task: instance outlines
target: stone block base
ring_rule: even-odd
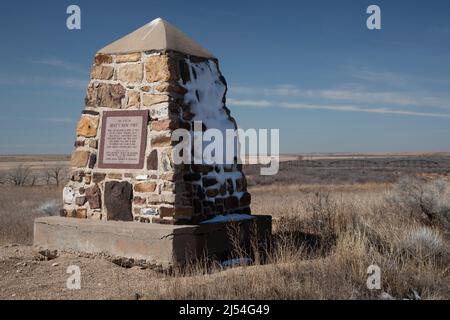
[[[236,238],[242,248],[249,248],[252,243],[269,243],[272,225],[271,216],[253,216],[255,219],[231,222],[224,222],[196,225],[177,225],[147,224],[131,222],[98,221],[59,217],[47,217],[35,219],[34,228],[34,245],[41,248],[65,251],[75,251],[93,254],[105,254],[116,257],[121,257],[147,261],[149,263],[166,268],[174,265],[183,264],[206,255],[210,258],[223,259],[229,256],[236,244]]]

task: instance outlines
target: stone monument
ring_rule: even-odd
[[[70,164],[72,171],[70,179],[63,192],[64,207],[61,211],[61,225],[80,224],[101,229],[108,225],[115,226],[103,222],[134,222],[126,225],[119,224],[131,233],[140,232],[149,236],[157,230],[174,235],[176,226],[197,228],[218,216],[236,215],[246,215],[246,220],[254,219],[250,211],[251,196],[247,191],[246,179],[236,158],[230,164],[175,163],[173,152],[178,142],[173,138],[173,131],[181,128],[193,134],[195,124],[201,121],[203,129],[236,129],[237,125],[226,105],[227,84],[219,69],[218,60],[209,52],[165,20],[159,18],[100,50],[95,57],[85,100],[85,107],[77,125],[75,145]],[[52,239],[46,234],[39,233],[44,225],[48,227],[52,223],[37,221],[35,225],[35,245],[54,247],[63,240],[57,238],[55,231]],[[271,219],[259,217],[259,223],[263,220],[267,230]],[[128,254],[108,249],[109,244],[100,251],[109,251],[113,254]],[[202,245],[197,243],[191,245],[198,250],[203,250]],[[145,251],[133,256],[146,258]],[[86,251],[85,247],[76,246],[72,249]],[[136,224],[146,224],[152,226],[140,227]],[[99,244],[97,235],[97,244],[89,244],[91,248]],[[158,231],[156,239],[162,234]]]

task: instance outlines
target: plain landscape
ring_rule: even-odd
[[[200,261],[181,269],[164,272],[139,266],[123,265],[106,257],[60,252],[56,254],[41,253],[32,247],[33,222],[36,217],[58,214],[61,204],[62,186],[68,174],[68,156],[0,156],[0,299],[7,299],[450,299],[450,153],[368,154],[346,154],[283,155],[281,159],[280,172],[275,176],[260,176],[258,166],[245,166],[252,203],[252,214],[268,214],[275,218],[272,243],[263,254],[235,249],[234,258],[252,258],[252,264],[230,268],[213,261]],[[82,273],[81,290],[68,290],[65,285],[69,275],[65,272],[70,265],[78,265]],[[381,290],[367,289],[368,268],[375,264],[381,269]]]

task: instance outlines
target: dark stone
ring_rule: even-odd
[[[147,162],[147,169],[150,170],[158,170],[158,151],[153,149],[148,157]]]
[[[206,190],[206,194],[209,198],[213,198],[215,197],[219,194],[219,190],[215,189],[208,189]]]
[[[132,190],[132,185],[125,181],[121,182],[111,181],[105,183],[105,204],[107,212],[107,220],[112,221],[133,221],[132,208],[132,197],[133,199]]]
[[[227,179],[227,188],[228,192],[230,195],[234,193],[234,189],[233,180],[231,179]]]
[[[63,217],[67,217],[68,214],[67,211],[68,210],[62,209],[60,211],[60,216]]]
[[[81,182],[83,178],[85,175],[85,173],[81,171],[76,171],[78,172],[74,172],[71,178],[71,180],[77,182]]]
[[[95,183],[98,183],[104,180],[106,176],[106,174],[102,173],[93,173],[92,181]]]
[[[242,195],[242,196],[239,202],[240,203],[240,207],[249,206],[251,202],[251,197],[250,193],[246,192]]]
[[[188,173],[184,175],[184,180],[187,181],[197,181],[201,179],[201,175],[198,173]]]
[[[90,208],[93,209],[100,209],[101,207],[101,192],[100,188],[96,185],[92,187],[87,189],[86,190],[86,198],[89,203]]]
[[[234,209],[239,207],[239,199],[237,197],[233,196],[226,198],[224,200],[225,209],[228,210]]]
[[[77,141],[79,140],[75,141],[75,145],[74,143],[75,148],[82,147],[86,144],[85,143],[84,141]]]
[[[179,62],[179,67],[181,78],[183,82],[183,84],[185,84],[190,81],[190,76],[189,67],[185,61],[185,60],[180,59]]]
[[[93,169],[95,166],[97,159],[97,158],[96,154],[91,154],[89,158],[88,167],[91,169]]]
[[[77,197],[75,200],[76,205],[81,206],[83,206],[86,202],[86,197],[84,196],[80,196],[82,197]]]
[[[198,199],[194,199],[193,202],[193,206],[194,214],[201,214],[202,212],[202,204],[200,200]]]
[[[243,175],[243,177],[236,180],[236,191],[239,192],[245,191],[247,188],[247,182],[245,177]]]
[[[207,173],[212,171],[213,170],[213,166],[209,165],[206,165],[194,164],[192,165],[192,169],[194,172],[201,173]]]
[[[204,177],[203,180],[203,185],[204,187],[208,187],[216,185],[218,182],[216,178],[212,177]]]
[[[86,110],[82,111],[83,116],[84,115],[88,115],[97,116],[99,115],[99,112],[95,111],[87,110]]]

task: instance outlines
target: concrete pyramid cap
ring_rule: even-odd
[[[156,50],[171,50],[190,55],[207,58],[215,58],[212,54],[171,24],[161,18],[157,18],[149,23],[133,32],[101,49],[98,53],[107,54],[123,54]]]

